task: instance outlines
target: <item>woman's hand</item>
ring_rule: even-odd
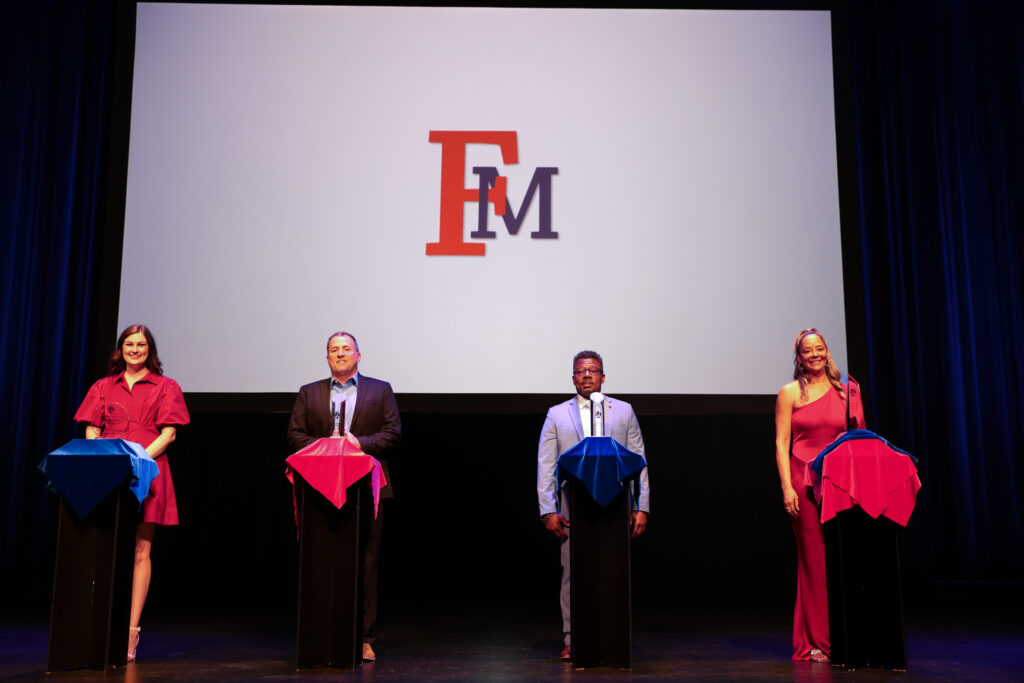
[[[145,448],[150,457],[155,458],[164,453],[167,448],[176,438],[176,428],[172,426],[164,426],[156,439]]]
[[[786,512],[794,519],[798,517],[799,513],[799,497],[795,490],[791,487],[790,487],[783,490],[783,501]]]
[[[784,509],[794,519],[799,515],[799,497],[792,485],[790,461],[791,421],[793,407],[799,394],[799,388],[796,381],[786,385],[780,390],[776,404],[776,462],[782,490]]]

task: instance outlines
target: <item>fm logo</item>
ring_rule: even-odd
[[[465,188],[466,145],[471,144],[486,144],[499,146],[503,164],[518,164],[517,135],[516,131],[429,131],[429,142],[441,144],[441,180],[439,241],[426,244],[426,255],[485,255],[486,243],[464,241],[464,211],[466,202],[478,202],[477,228],[469,234],[472,239],[494,239],[498,234],[488,229],[488,204],[492,205],[495,215],[501,216],[509,235],[517,235],[535,195],[539,193],[539,218],[537,230],[529,234],[532,239],[555,239],[559,236],[551,227],[551,190],[552,176],[558,173],[557,167],[536,167],[518,214],[507,198],[507,178],[500,175],[495,167],[473,167],[473,172],[479,179],[478,187]]]

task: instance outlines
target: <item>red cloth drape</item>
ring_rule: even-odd
[[[378,510],[381,488],[387,484],[380,464],[375,458],[362,452],[347,435],[345,438],[321,438],[298,451],[286,459],[286,476],[293,486],[293,503],[294,499],[295,472],[300,474],[307,483],[324,496],[339,510],[347,500],[346,489],[370,473],[375,518]],[[298,511],[296,507],[296,521],[298,524]]]
[[[871,439],[849,439],[824,456],[821,481],[815,495],[821,503],[822,523],[832,519],[838,512],[858,506],[874,519],[882,515],[905,527],[916,504],[916,496],[921,486],[916,467],[909,456],[891,449],[883,440]]]

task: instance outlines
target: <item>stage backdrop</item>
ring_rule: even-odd
[[[1024,403],[1021,382],[1024,333],[1019,302],[1024,300],[1021,187],[1024,152],[1021,50],[1024,22],[1019,3],[902,2],[852,3],[850,35],[857,88],[848,109],[856,114],[859,187],[865,220],[856,234],[864,264],[870,371],[864,384],[880,430],[922,458],[923,495],[908,534],[908,589],[919,588],[936,579],[1020,582],[1024,566],[1020,537]],[[109,78],[124,3],[39,1],[5,4],[0,25],[3,82],[0,202],[4,236],[0,418],[4,601],[27,596],[44,616],[49,597],[56,506],[34,467],[45,453],[76,433],[70,416],[97,372],[92,357],[106,353],[116,333],[114,320],[98,327],[103,343],[96,345],[98,316],[117,304],[97,286],[107,247],[100,224],[113,181],[102,172],[128,120],[118,120]],[[662,590],[674,591],[685,604],[702,595],[729,597],[737,586],[769,601],[788,602],[792,596],[791,533],[777,511],[777,486],[771,463],[771,415],[737,416],[640,416],[653,458],[657,454],[657,521],[637,551],[638,590],[654,602]],[[219,567],[243,562],[242,572],[217,574],[262,588],[292,565],[288,492],[278,471],[286,415],[217,415],[196,411],[196,424],[174,446],[186,526],[163,535],[157,550],[167,569],[200,557]],[[524,458],[491,499],[479,492],[443,503],[437,522],[443,525],[467,502],[513,502],[501,529],[521,534],[508,547],[531,555],[550,575],[502,585],[515,590],[550,584],[557,572],[553,551],[536,522],[529,491],[531,441],[543,415],[437,417],[421,413],[406,416],[407,439],[398,474],[415,483],[436,454],[416,446],[472,422],[476,434],[510,434],[506,448]],[[430,483],[404,487],[394,506],[390,554],[431,521],[415,503],[432,500]],[[260,477],[266,487],[234,491],[210,477],[237,463],[245,466],[245,483]],[[224,510],[247,524],[241,538],[218,536],[211,526]],[[740,489],[708,484],[704,476],[720,463],[743,476]],[[182,586],[159,577],[154,583],[154,609],[184,595]],[[242,329],[223,339],[202,337],[211,352],[226,355],[246,339]],[[403,566],[395,554],[384,571],[415,574],[437,556],[423,554]],[[234,434],[255,449],[229,454],[207,444]],[[714,542],[727,548],[724,559],[752,550],[740,563],[716,563],[701,551]],[[494,453],[472,453],[459,441],[453,459],[460,465]],[[672,569],[686,565],[701,581],[682,587]],[[177,600],[182,609],[218,608],[215,602]],[[526,236],[501,232],[493,244],[512,244]],[[760,524],[765,536],[738,534],[744,524]],[[743,509],[719,507],[740,496],[750,496]],[[698,481],[678,495],[666,483]],[[264,502],[250,508],[234,506],[250,495]],[[419,584],[396,587],[395,598],[412,593]],[[425,546],[429,538],[411,538],[409,549]],[[671,450],[680,433],[686,450]]]

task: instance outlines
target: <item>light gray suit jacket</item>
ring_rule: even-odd
[[[584,433],[575,394],[570,400],[549,408],[542,430],[538,448],[537,484],[540,515],[557,512],[557,483],[555,475],[557,457],[583,439]],[[645,456],[643,438],[631,404],[606,396],[605,435],[610,436],[633,452]],[[640,489],[638,504],[640,510],[649,513],[649,487],[648,470],[645,466],[639,477]]]

